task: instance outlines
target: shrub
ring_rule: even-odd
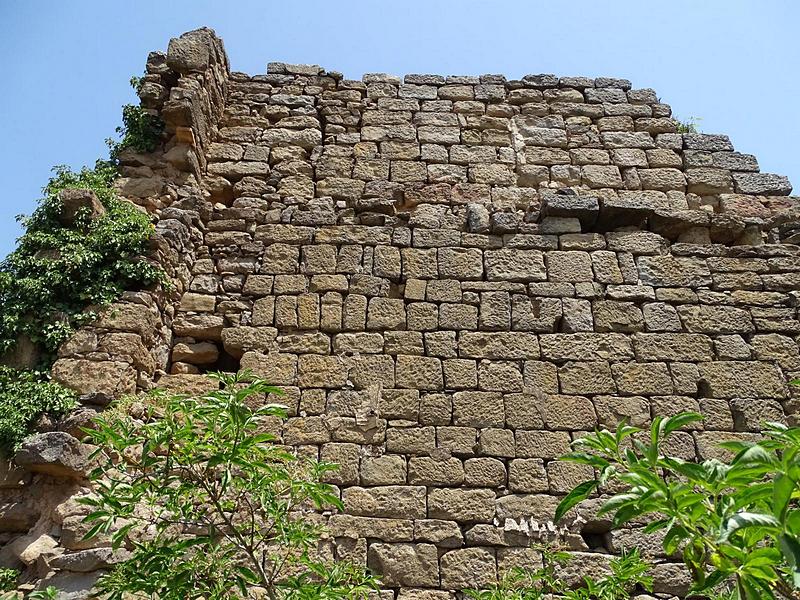
[[[376,581],[357,568],[342,564],[330,565],[315,556],[321,530],[312,515],[315,509],[342,507],[334,488],[319,481],[334,465],[302,459],[287,451],[270,432],[286,417],[286,408],[276,404],[263,404],[266,394],[281,393],[261,380],[244,375],[215,375],[224,388],[199,397],[158,394],[144,422],[136,422],[119,411],[109,411],[99,418],[96,430],[86,432],[98,446],[102,464],[93,474],[97,496],[84,501],[93,508],[87,520],[92,525],[86,537],[109,533],[115,547],[125,544],[132,548],[133,556],[100,581],[100,587],[110,600],[124,598],[126,593],[141,593],[164,599],[197,599],[250,598],[253,590],[261,589],[269,598],[287,600],[364,598]]]
[[[16,569],[6,568],[0,568],[0,592],[9,592],[15,590],[17,587],[17,581],[19,573]]]
[[[32,425],[44,414],[61,415],[74,407],[76,396],[75,392],[57,383],[49,381],[44,373],[35,371],[24,371],[0,366],[0,405],[3,409],[0,413],[0,456],[11,454],[31,429]]]
[[[110,163],[98,162],[94,169],[83,169],[75,173],[65,166],[55,167],[55,175],[44,189],[45,196],[32,216],[23,220],[26,231],[18,241],[18,246],[0,265],[0,353],[12,348],[22,333],[46,351],[48,361],[75,328],[94,319],[97,314],[86,307],[107,305],[117,299],[125,289],[144,287],[163,280],[164,276],[161,268],[143,259],[153,228],[149,217],[129,202],[119,199],[111,187],[117,169]],[[70,188],[92,189],[107,211],[93,220],[85,212],[78,215],[73,224],[64,225],[57,219],[62,206],[57,193]]]
[[[709,458],[700,464],[665,454],[662,444],[673,432],[704,418],[696,413],[682,413],[669,418],[655,418],[647,435],[640,436],[640,429],[623,424],[613,433],[604,429],[575,442],[576,451],[563,458],[570,461],[592,466],[598,474],[597,478],[577,486],[558,506],[556,520],[594,491],[614,482],[619,491],[604,502],[601,513],[613,515],[612,524],[617,527],[634,520],[650,519],[645,532],[663,531],[663,550],[670,555],[680,551],[694,583],[692,593],[711,597],[717,587],[731,587],[731,598],[750,600],[800,597],[800,506],[800,428],[791,428],[775,423],[767,424],[762,442],[729,441],[720,445],[735,455],[729,462]]]

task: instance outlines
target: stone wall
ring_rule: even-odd
[[[558,525],[550,522],[559,497],[592,473],[557,460],[583,432],[628,420],[645,427],[653,416],[694,409],[707,415],[704,423],[675,435],[673,451],[687,458],[718,457],[720,440],[753,438],[764,420],[794,422],[798,397],[786,381],[800,373],[798,302],[798,204],[785,177],[760,172],[755,157],[735,151],[727,136],[679,132],[668,107],[650,89],[635,89],[624,79],[530,75],[514,81],[501,76],[367,75],[357,82],[316,66],[270,63],[264,76],[230,72],[221,42],[208,29],[171,40],[168,53],[150,55],[141,102],[164,117],[171,140],[153,156],[126,156],[121,192],[159,217],[154,247],[176,283],[170,292],[136,292],[64,347],[53,376],[87,393],[119,394],[153,386],[201,391],[209,385],[203,371],[248,368],[286,389],[291,416],[282,432],[284,444],[342,466],[330,479],[341,491],[346,513],[330,516],[328,547],[334,556],[364,563],[383,575],[387,598],[437,600],[465,587],[487,584],[510,565],[537,564],[531,541],[559,539],[579,555],[562,576],[574,578],[603,567],[609,554],[634,545],[656,557],[656,592],[668,596],[686,591],[686,575],[662,553],[659,543],[634,528],[611,533],[592,500]],[[39,530],[55,522],[62,552],[74,553],[52,511],[37,512]],[[49,476],[37,475],[29,486],[53,485]]]

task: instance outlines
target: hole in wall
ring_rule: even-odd
[[[592,522],[584,524],[579,534],[590,551],[597,551],[607,553],[612,553],[610,536],[611,532],[610,524],[602,522]]]
[[[207,365],[204,370],[205,372],[218,371],[232,373],[238,372],[240,369],[240,359],[235,357],[223,349],[219,351],[219,356],[216,362],[211,365]]]
[[[231,373],[236,372],[240,369],[240,360],[227,352],[224,348],[220,348],[219,344],[208,341],[188,341],[184,339],[177,342],[172,348],[169,372],[173,374],[201,374],[219,371]]]

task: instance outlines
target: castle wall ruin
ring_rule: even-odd
[[[132,291],[97,323],[75,334],[52,369],[55,378],[87,394],[120,395],[159,386],[179,391],[207,389],[206,371],[248,369],[284,388],[291,415],[280,436],[301,453],[341,465],[329,478],[340,490],[346,512],[329,516],[329,555],[366,564],[384,577],[387,599],[444,600],[463,588],[488,584],[511,565],[535,565],[541,558],[530,542],[558,538],[579,557],[561,575],[576,578],[604,566],[610,553],[634,546],[654,555],[657,594],[684,594],[689,579],[655,539],[635,527],[611,532],[591,501],[560,525],[550,522],[558,499],[592,473],[558,460],[582,433],[626,420],[645,428],[653,417],[694,409],[707,419],[674,436],[672,451],[690,460],[719,456],[718,441],[754,438],[764,421],[795,422],[798,395],[786,382],[800,373],[798,204],[785,177],[760,172],[755,156],[736,152],[727,136],[679,132],[670,110],[651,89],[635,89],[624,79],[530,75],[513,81],[502,76],[368,75],[354,81],[316,66],[271,63],[263,76],[231,72],[221,42],[210,30],[198,30],[171,41],[168,52],[150,54],[141,103],[165,119],[169,141],[155,154],[124,156],[120,192],[158,217],[153,251],[175,282],[173,291]],[[7,515],[0,522],[6,540],[47,530],[67,556],[84,550],[80,520],[57,502],[9,525],[11,508],[23,512],[29,490],[54,483],[44,474],[0,489]]]

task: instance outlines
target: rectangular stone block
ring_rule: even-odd
[[[422,587],[439,587],[439,568],[437,546],[430,544],[396,544],[374,543],[369,546],[368,555],[368,567],[381,575],[381,580],[384,585],[393,586]]]
[[[574,360],[581,361],[604,360],[629,360],[633,358],[633,350],[630,339],[625,335],[618,333],[575,333],[571,334],[542,334],[539,338],[543,358],[560,362]]]
[[[386,433],[386,445],[387,451],[403,454],[414,455],[425,455],[431,452],[436,446],[436,435],[434,427],[393,427],[388,429]]]
[[[444,383],[441,359],[421,356],[397,355],[396,380],[398,387],[425,390],[443,390]]]
[[[700,334],[666,333],[637,333],[632,337],[638,361],[710,361],[714,357],[712,341],[708,336]]]
[[[301,355],[297,360],[297,379],[299,387],[322,388],[340,388],[346,384],[348,372],[347,366],[341,358],[337,356]]]
[[[450,520],[460,522],[490,522],[494,516],[495,508],[495,491],[487,489],[430,489],[428,496],[428,518]]]
[[[719,361],[700,364],[700,390],[703,395],[718,398],[766,398],[781,399],[786,398],[788,392],[785,377],[778,366],[772,363],[749,361]]]
[[[362,516],[390,518],[397,519],[420,519],[426,517],[426,488],[422,486],[384,486],[368,488],[354,487],[345,488],[342,493],[342,500],[345,506],[345,510],[351,514]]]
[[[511,359],[535,359],[539,357],[539,341],[534,333],[520,332],[460,332],[458,337],[459,355],[466,358]]]
[[[542,252],[537,250],[511,249],[507,248],[498,250],[487,250],[484,254],[486,276],[489,281],[503,280],[528,282],[533,281],[543,281],[547,279],[547,275]]]

